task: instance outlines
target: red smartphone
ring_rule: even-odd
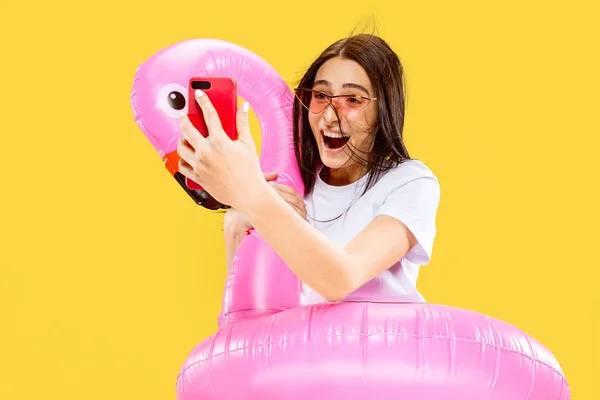
[[[212,103],[218,114],[225,133],[233,140],[237,140],[236,118],[237,108],[237,82],[234,78],[226,77],[193,77],[189,80],[188,107],[188,117],[195,128],[206,138],[209,134],[201,108],[198,104],[194,93],[198,89],[202,90]],[[191,189],[196,190],[204,190],[198,183],[186,177],[186,186]]]

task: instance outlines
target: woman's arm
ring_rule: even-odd
[[[238,140],[233,141],[228,138],[219,122],[218,114],[206,96],[199,91],[198,102],[202,108],[210,134],[206,139],[194,128],[186,114],[182,113],[180,119],[182,137],[178,145],[178,154],[182,157],[178,165],[181,173],[198,183],[222,203],[230,204],[244,213],[254,227],[279,255],[299,278],[328,301],[339,300],[391,266],[411,249],[416,242],[406,226],[394,217],[382,215],[377,217],[344,248],[339,247],[305,221],[266,181],[259,178],[262,173],[248,125],[247,103],[239,109],[237,118]],[[424,195],[419,194],[420,198],[409,195],[411,203],[419,202]],[[402,219],[411,214],[407,211]]]
[[[224,240],[226,256],[226,262],[227,274],[229,273],[232,261],[238,248],[240,243],[251,227],[248,220],[248,227],[244,226],[241,221],[245,216],[235,209],[229,209],[225,215],[224,220]]]
[[[249,230],[253,228],[252,224],[246,215],[237,209],[231,208],[225,213],[224,222],[224,238],[226,254],[226,263],[227,273],[229,273],[233,259],[242,239],[247,235]],[[304,219],[306,219],[306,208],[303,200],[293,188],[271,181],[277,177],[277,173],[264,173],[269,185],[274,189],[278,195],[282,197],[289,206]]]
[[[245,212],[254,227],[279,255],[296,275],[326,300],[331,302],[340,300],[391,266],[405,255],[416,243],[415,238],[404,224],[395,218],[383,215],[377,217],[344,248],[329,240],[325,235],[314,228],[301,217],[266,183],[243,206]]]

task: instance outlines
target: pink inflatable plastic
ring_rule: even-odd
[[[282,400],[434,400],[449,399],[472,400],[570,400],[570,391],[560,366],[549,350],[520,330],[502,321],[471,311],[446,306],[418,303],[392,303],[373,296],[363,300],[300,306],[300,282],[264,240],[253,230],[240,245],[227,280],[217,332],[197,345],[188,356],[177,378],[177,399],[182,400]],[[136,71],[131,100],[136,122],[176,177],[175,153],[180,133],[177,117],[188,101],[186,86],[190,76],[228,76],[237,79],[240,95],[250,103],[259,119],[263,133],[261,159],[263,171],[279,171],[280,181],[302,192],[302,184],[293,153],[291,118],[293,95],[285,82],[265,61],[247,50],[226,42],[212,39],[197,39],[178,43],[156,53]]]

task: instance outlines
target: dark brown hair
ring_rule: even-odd
[[[374,96],[377,97],[378,117],[371,157],[362,157],[354,152],[353,158],[364,165],[370,173],[365,190],[366,191],[379,180],[381,173],[411,158],[403,142],[403,135],[405,108],[405,95],[404,74],[400,59],[384,40],[372,34],[360,33],[337,41],[324,50],[310,66],[298,84],[297,87],[312,88],[318,69],[329,59],[339,57],[352,60],[360,64],[367,74],[374,90]],[[305,186],[305,195],[312,191],[320,163],[319,151],[310,127],[307,111],[295,97],[293,108],[293,134],[296,158]]]

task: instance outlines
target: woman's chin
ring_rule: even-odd
[[[333,152],[328,149],[320,148],[320,155],[321,161],[323,165],[331,169],[338,169],[348,165],[349,156],[343,149],[337,152]]]

